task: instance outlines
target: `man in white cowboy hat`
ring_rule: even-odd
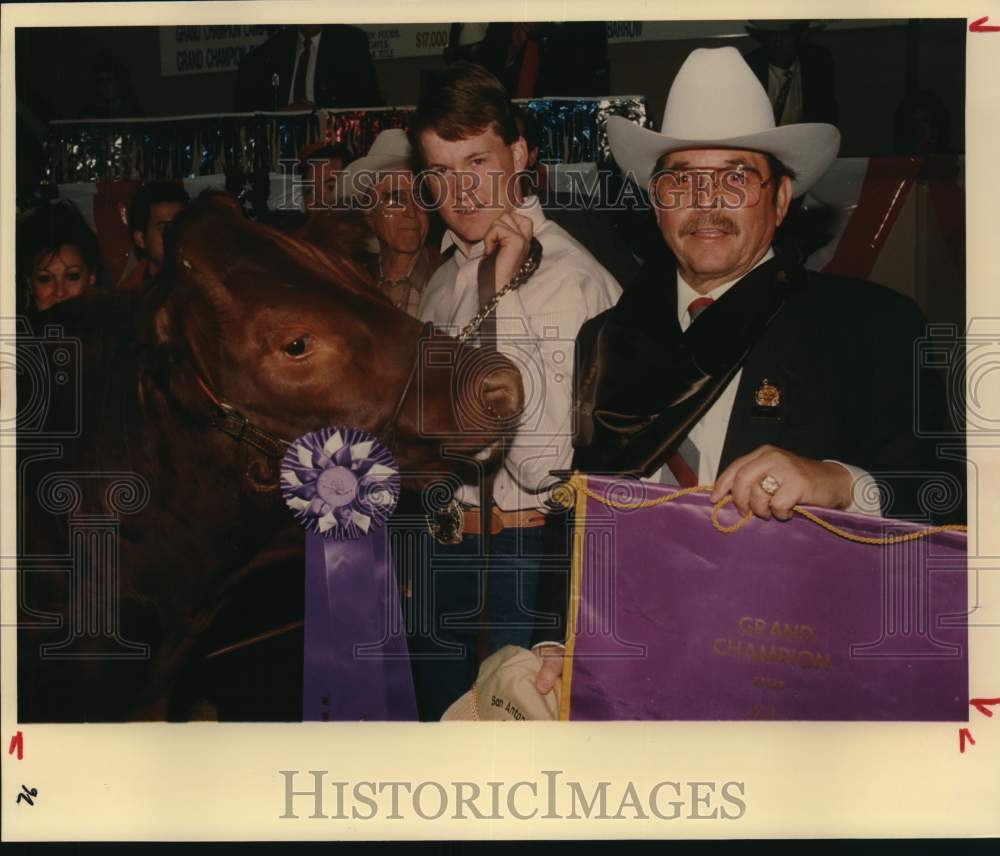
[[[378,134],[368,154],[349,164],[343,176],[348,193],[355,201],[377,242],[378,250],[370,264],[370,271],[377,287],[399,308],[416,317],[424,289],[431,276],[444,260],[440,252],[426,243],[429,226],[429,216],[426,207],[415,197],[414,178],[411,168],[412,150],[405,131],[401,129],[388,129]]]
[[[634,475],[672,485],[713,485],[712,500],[731,494],[739,512],[786,520],[798,504],[901,517],[960,519],[964,513],[961,480],[914,425],[945,427],[946,404],[942,385],[925,384],[916,398],[916,342],[925,335],[925,321],[911,300],[873,283],[816,274],[771,244],[792,200],[821,176],[837,153],[840,134],[831,124],[777,126],[766,92],[735,48],[693,50],[673,81],[659,134],[613,116],[607,124],[611,148],[618,165],[650,191],[661,233],[670,252],[648,260],[635,283],[612,309],[585,323],[577,339],[577,431],[574,467],[587,472]],[[921,500],[921,491],[933,480],[954,487],[955,500],[930,512]],[[537,688],[547,692],[562,666],[553,656],[539,675]],[[880,497],[872,477],[888,488]]]

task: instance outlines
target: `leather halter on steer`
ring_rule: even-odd
[[[247,443],[268,457],[282,458],[291,442],[254,424],[232,405],[216,395],[201,376],[196,375],[197,383],[219,413],[211,421],[212,426],[238,441]],[[391,414],[376,436],[390,450],[396,439],[399,418],[416,376],[421,353],[420,342],[433,333],[433,323],[426,322],[418,337],[415,353],[405,381]]]

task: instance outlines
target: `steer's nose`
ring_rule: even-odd
[[[482,394],[487,411],[498,421],[509,422],[515,420],[520,414],[524,405],[524,395],[522,379],[519,371],[514,366],[506,366],[492,369],[482,382]]]

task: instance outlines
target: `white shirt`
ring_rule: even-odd
[[[540,266],[525,284],[503,296],[496,310],[498,350],[513,360],[521,372],[525,394],[524,417],[508,446],[503,466],[494,481],[494,501],[501,510],[542,508],[554,481],[549,471],[569,469],[572,455],[572,396],[575,338],[583,322],[616,304],[622,288],[582,245],[545,215],[536,196],[530,198],[515,212],[529,218],[543,250]],[[425,288],[418,312],[420,318],[456,336],[479,310],[477,271],[483,252],[483,242],[468,246],[448,229],[442,241],[442,251],[455,245],[455,254],[436,271]],[[456,497],[470,505],[480,505],[477,486],[463,484]]]
[[[742,375],[742,367],[736,373],[713,404],[689,432],[688,437],[698,450],[699,455],[698,484],[714,484],[719,473],[719,466],[732,411]],[[837,461],[832,461],[845,467],[851,474],[854,481],[853,500],[847,511],[857,513],[881,515],[879,504],[870,500],[878,492],[867,488],[873,478],[865,470]],[[677,315],[682,331],[686,331],[692,322],[688,310],[690,303],[700,297],[709,297],[716,301],[731,288],[739,279],[723,283],[704,295],[696,291],[677,272]],[[663,467],[643,481],[660,482]],[[773,258],[774,252],[771,248],[758,262],[754,268]]]
[[[801,122],[803,106],[801,65],[797,58],[788,69],[768,64],[768,80],[767,91],[772,107],[776,104],[780,92],[789,73],[792,75],[789,90],[782,113],[777,124],[784,125]]]
[[[316,62],[322,30],[311,37],[309,62],[306,69],[305,88],[306,101],[314,102],[314,83]],[[296,59],[293,67],[287,103],[293,103],[295,98],[294,90],[297,71],[303,52],[305,41],[303,34],[299,31],[297,35]]]

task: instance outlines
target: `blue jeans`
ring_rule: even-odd
[[[413,564],[412,591],[404,606],[417,700],[421,720],[438,720],[451,703],[470,688],[477,677],[482,645],[487,655],[507,645],[529,647],[538,616],[535,610],[543,547],[543,527],[505,530],[491,538],[489,560],[483,555],[481,535],[465,535],[459,545],[441,545],[424,532],[420,537],[421,553]],[[481,615],[485,602],[488,611]]]

